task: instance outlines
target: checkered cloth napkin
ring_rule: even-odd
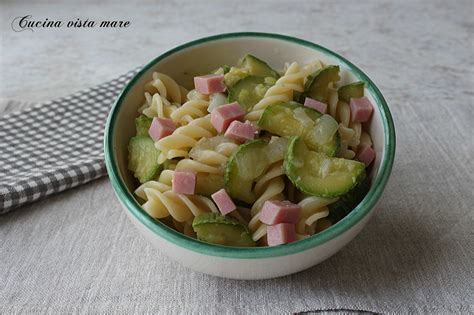
[[[52,101],[35,105],[24,110],[5,115],[0,117],[0,214],[7,212],[23,204],[38,200],[55,193],[89,182],[106,174],[104,161],[103,146],[103,132],[108,113],[113,102],[128,81],[139,69],[135,69],[113,80],[95,87]]]

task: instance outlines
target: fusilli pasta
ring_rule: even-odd
[[[304,92],[304,81],[308,74],[308,69],[302,69],[297,62],[293,62],[288,68],[283,76],[276,81],[275,85],[269,88],[266,92],[264,96],[252,109],[244,118],[250,121],[257,121],[263,113],[264,109],[273,104],[279,102],[287,102],[293,100],[293,94],[295,91],[300,92]]]
[[[135,194],[146,201],[141,207],[152,217],[158,219],[170,216],[175,220],[179,222],[185,222],[191,220],[196,216],[205,212],[218,212],[217,208],[209,198],[197,195],[187,195],[177,194],[171,191],[171,185],[169,185],[171,181],[172,171],[168,171],[164,170],[160,176],[159,181],[150,181],[141,185],[141,186],[136,189]]]
[[[283,176],[284,173],[282,165],[282,160],[273,164],[266,173],[263,174],[256,182],[254,190],[257,196],[259,196],[251,208],[251,214],[252,218],[249,223],[249,229],[253,232],[252,237],[254,241],[261,239],[266,233],[266,225],[261,223],[258,217],[264,203],[269,200],[280,200],[284,199],[284,195],[282,193],[285,187]]]
[[[313,196],[307,196],[298,203],[302,208],[302,211],[300,219],[296,226],[296,232],[300,234],[312,234],[308,229],[314,228],[318,220],[328,216],[329,212],[327,205],[337,202],[338,198],[324,198]]]
[[[168,159],[172,159],[178,157],[187,157],[189,149],[195,145],[200,138],[209,138],[215,136],[217,132],[216,131],[210,120],[210,115],[193,120],[188,124],[178,128],[170,135],[161,139],[154,144],[156,148],[161,151],[158,161],[158,163],[162,163]]]
[[[155,117],[166,118],[170,117],[171,113],[178,108],[179,104],[175,103],[170,103],[167,99],[163,97],[158,93],[156,93],[152,96],[149,92],[145,92],[145,103],[140,107],[139,112],[151,118]]]
[[[194,90],[192,90],[188,93],[187,98],[188,100],[181,106],[173,111],[170,115],[170,117],[176,125],[185,125],[189,123],[194,119],[206,116],[208,114],[207,109],[209,105],[209,96],[201,94]]]
[[[341,138],[341,147],[339,151],[339,156],[348,159],[353,159],[356,153],[357,147],[359,144],[362,130],[361,123],[350,121],[350,108],[348,104],[338,99],[338,94],[336,89],[330,87],[329,92],[329,101],[328,108],[329,114],[337,120],[339,124],[338,130]]]
[[[187,93],[186,89],[178,85],[175,80],[168,76],[162,73],[154,72],[152,75],[152,80],[146,84],[144,88],[146,92],[152,94],[159,93],[163,97],[173,103],[180,104],[185,101],[185,97]]]
[[[372,140],[369,134],[362,130],[359,143],[359,146],[367,146],[372,147],[373,143],[372,144]]]
[[[222,136],[216,136],[218,137],[200,140],[210,140],[205,143],[210,145],[206,147],[205,146],[199,147],[198,143],[189,154],[191,158],[186,158],[179,161],[176,166],[176,170],[190,170],[198,173],[223,174],[223,166],[231,155],[237,150],[238,146],[237,144],[229,139]]]
[[[149,117],[170,117],[171,113],[178,108],[181,103],[185,101],[186,89],[180,86],[170,77],[162,73],[154,72],[152,76],[152,80],[145,85],[145,103],[139,108],[139,112]]]
[[[224,187],[224,181],[223,176],[225,164],[230,156],[237,150],[238,145],[231,140],[222,136],[218,136],[207,139],[201,139],[199,143],[190,151],[189,156],[191,158],[185,158],[179,161],[176,166],[175,170],[185,170],[197,172],[196,192],[200,194],[209,195]]]

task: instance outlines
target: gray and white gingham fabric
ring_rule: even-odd
[[[135,69],[113,80],[92,88],[52,101],[31,106],[25,110],[12,113],[0,117],[0,215],[23,204],[35,201],[50,195],[88,182],[105,175],[105,168],[103,152],[103,132],[108,113],[113,102],[126,83],[139,69]]]

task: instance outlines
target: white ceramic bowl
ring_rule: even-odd
[[[313,43],[287,36],[263,33],[230,33],[204,38],[184,44],[161,55],[145,66],[127,85],[114,104],[108,119],[105,131],[105,156],[108,173],[114,189],[128,216],[140,232],[158,249],[173,259],[194,270],[221,277],[240,279],[257,279],[272,278],[291,274],[308,268],[330,257],[351,241],[364,227],[374,212],[374,206],[381,195],[390,174],[395,152],[395,132],[388,106],[379,90],[366,74],[344,58],[325,48]],[[262,58],[275,68],[280,69],[285,62],[296,61],[302,65],[318,58],[326,64],[336,64],[340,66],[342,83],[360,80],[366,83],[365,94],[376,107],[369,128],[377,155],[371,174],[372,184],[370,191],[361,203],[342,220],[320,233],[305,239],[288,244],[274,247],[244,248],[228,247],[204,243],[181,234],[148,216],[135,199],[132,193],[136,185],[132,175],[127,169],[127,143],[134,134],[134,118],[137,114],[137,109],[143,102],[143,85],[151,79],[153,71],[158,71],[169,75],[182,85],[188,88],[192,87],[194,76],[206,73],[224,64],[233,64],[247,52]]]

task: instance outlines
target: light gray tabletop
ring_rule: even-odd
[[[267,281],[239,281],[220,279],[196,273],[180,266],[147,244],[129,222],[115,197],[107,177],[0,216],[0,313],[214,313],[289,313],[326,310],[353,310],[389,313],[473,313],[473,224],[474,150],[472,126],[474,119],[474,26],[472,1],[232,1],[170,1],[146,2],[83,1],[79,4],[64,5],[57,1],[29,3],[11,0],[0,3],[0,114],[69,94],[114,78],[179,44],[210,34],[239,31],[262,31],[288,34],[319,43],[345,56],[363,69],[379,86],[390,105],[397,129],[397,154],[392,176],[374,217],[358,237],[338,254],[317,266],[295,275]],[[13,32],[10,26],[12,18],[28,14],[37,19],[73,19],[77,18],[130,20],[131,26],[125,29],[37,29],[33,32]]]

